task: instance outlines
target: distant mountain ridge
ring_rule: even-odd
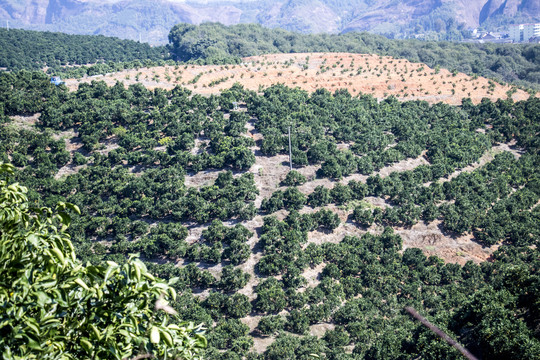
[[[236,0],[223,1],[199,0],[0,0],[0,20],[5,27],[8,20],[12,26],[36,30],[47,30],[81,34],[99,34],[153,43],[165,43],[171,27],[180,22],[196,24],[207,21],[218,22],[226,25],[251,22],[268,26],[309,33],[327,32],[332,33],[367,30],[389,35],[402,36],[432,31],[437,32],[458,32],[468,27],[476,27],[482,24],[503,24],[515,22],[540,21],[540,1],[536,0],[322,0]]]

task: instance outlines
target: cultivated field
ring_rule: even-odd
[[[257,91],[277,83],[300,88],[310,92],[323,88],[333,92],[339,89],[347,89],[352,95],[371,94],[378,99],[393,95],[401,100],[424,100],[430,103],[442,102],[455,105],[461,104],[463,98],[470,97],[475,104],[486,98],[493,100],[511,98],[517,101],[529,98],[529,93],[487,79],[441,69],[432,69],[423,64],[412,63],[406,60],[372,55],[338,53],[324,54],[280,54],[246,58],[239,65],[206,66],[184,65],[134,69],[108,75],[66,80],[67,87],[75,91],[80,83],[103,79],[109,86],[121,80],[126,86],[139,83],[150,89],[158,88],[171,89],[179,85],[203,95],[217,94],[238,82],[248,89]],[[416,247],[422,249],[426,255],[436,255],[448,262],[463,264],[470,260],[476,263],[487,261],[497,246],[483,247],[474,241],[470,233],[458,237],[443,232],[439,219],[430,223],[421,222],[409,228],[394,228],[403,239],[403,248]],[[289,171],[287,155],[259,156],[262,136],[255,128],[256,119],[250,119],[243,135],[252,137],[257,144],[251,149],[256,155],[256,162],[249,170],[253,175],[260,193],[255,202],[255,207],[260,207],[262,200],[270,197],[275,190],[284,189],[280,184]],[[360,229],[348,219],[354,207],[330,205],[326,207],[338,214],[341,221],[340,226],[332,232],[312,231],[307,241],[319,244],[326,242],[339,242],[347,235],[361,236],[367,231],[380,234],[382,228],[374,225],[368,229]],[[249,259],[238,267],[252,276],[249,283],[239,291],[251,299],[255,298],[254,288],[260,282],[255,268],[263,254],[257,246],[264,217],[260,214],[251,220],[242,222],[254,235],[249,241],[252,253]],[[332,189],[338,181],[315,177],[320,165],[309,165],[298,169],[309,181],[298,189],[307,196],[319,185]],[[472,171],[492,160],[495,154],[508,150],[519,158],[521,152],[511,144],[500,144],[485,153],[478,161],[459,171]],[[404,160],[382,169],[378,173],[384,178],[393,172],[411,170],[427,162],[424,151],[418,158]],[[217,178],[219,171],[204,171],[186,176],[185,185],[198,187],[210,184]],[[187,241],[191,243],[199,241],[207,225],[189,224]],[[324,264],[304,271],[308,288],[316,285]],[[256,351],[261,352],[273,341],[273,337],[254,337]],[[324,323],[312,326],[309,333],[319,336],[334,325]],[[260,316],[251,314],[241,320],[253,330],[260,320]],[[367,175],[354,174],[339,180],[343,185],[352,180],[366,182]],[[392,206],[381,198],[369,197],[364,200],[376,207]],[[221,265],[198,264],[219,277],[222,269]],[[78,171],[77,167],[66,165],[59,173],[63,175]],[[81,144],[68,140],[67,149],[73,152],[79,149]],[[274,213],[281,220],[287,215],[284,209]],[[116,146],[113,141],[101,151],[108,152]],[[300,212],[311,212],[319,210],[305,207]],[[209,295],[207,290],[197,294],[203,297]],[[457,176],[457,172],[450,175],[447,180]],[[349,144],[338,144],[338,148],[345,147]],[[242,105],[240,111],[246,111]],[[196,143],[194,153],[198,151]]]
[[[403,251],[407,248],[420,248],[427,256],[435,255],[449,262],[463,265],[468,261],[479,263],[488,260],[498,246],[484,247],[473,240],[472,234],[457,236],[442,231],[440,219],[426,224],[422,221],[411,227],[393,229],[403,238]],[[260,194],[255,201],[255,206],[259,207],[263,198],[269,198],[274,191],[287,189],[281,184],[289,171],[288,156],[279,154],[275,156],[256,156],[256,162],[249,170],[253,175]],[[365,230],[356,226],[349,218],[353,211],[353,207],[330,204],[324,207],[338,214],[341,224],[331,232],[315,230],[308,234],[308,243],[321,244],[325,242],[339,243],[345,236],[352,235],[360,237],[368,231],[375,234],[382,233],[383,227],[375,225]],[[240,222],[254,234],[248,242],[252,251],[250,258],[238,267],[252,276],[245,287],[238,291],[252,300],[256,298],[255,288],[259,283],[256,267],[262,256],[262,252],[258,247],[260,230],[263,224],[263,215],[257,215],[252,220]],[[367,176],[355,173],[336,182],[326,178],[317,178],[316,173],[321,165],[309,165],[296,169],[309,180],[297,189],[308,196],[319,184],[331,189],[338,183],[346,184],[351,180],[366,182]],[[520,152],[511,144],[501,144],[490,149],[475,163],[450,175],[441,182],[453,178],[463,171],[470,172],[492,160],[495,154],[505,151],[509,151],[519,158]],[[411,170],[427,162],[423,154],[416,159],[407,159],[382,169],[378,172],[383,178],[395,171],[404,171]],[[196,174],[186,176],[185,184],[189,186],[200,186],[212,184],[218,176],[219,171],[203,171]],[[298,289],[301,291],[307,287],[315,287],[319,282],[319,277],[325,265],[324,263],[314,268],[307,268],[302,275],[307,281],[306,287]],[[208,224],[204,225],[193,224],[189,229],[189,234],[186,240],[191,243],[199,241]],[[260,141],[262,137],[254,127],[254,118],[246,126],[247,133],[243,135],[254,137],[257,145],[252,148],[255,154],[260,154]],[[264,337],[254,336],[254,349],[261,354],[274,341],[274,337]],[[332,329],[335,325],[328,323],[322,323],[311,326],[309,331],[310,335],[321,336],[327,329]],[[256,328],[261,316],[251,314],[241,319],[252,331]],[[384,199],[376,197],[367,197],[363,200],[377,207],[385,207],[390,206]],[[222,269],[221,263],[217,265],[199,264],[204,268],[219,277]],[[273,214],[282,220],[287,216],[287,210],[281,210]],[[305,206],[299,213],[314,212],[320,209]],[[207,297],[210,291],[206,290],[198,296]],[[224,224],[231,226],[237,222],[233,221]],[[180,261],[179,265],[187,264]],[[285,309],[281,314],[286,315]]]
[[[524,91],[483,78],[468,75],[443,69],[432,69],[422,63],[412,63],[407,60],[368,54],[332,53],[304,53],[302,54],[276,54],[245,58],[240,65],[209,65],[205,66],[189,65],[133,69],[111,74],[88,77],[81,79],[69,79],[65,82],[70,89],[75,90],[80,82],[89,82],[93,80],[104,80],[109,86],[120,80],[126,85],[140,83],[149,89],[157,88],[172,89],[179,84],[199,94],[216,94],[231,87],[235,83],[241,83],[246,89],[255,90],[279,83],[292,87],[298,87],[310,92],[323,88],[333,92],[339,89],[347,89],[352,95],[367,94],[380,98],[392,95],[402,100],[424,100],[431,103],[442,102],[450,104],[461,104],[461,99],[468,97],[476,104],[483,98],[494,100],[510,96],[515,100],[524,100],[530,95]]]

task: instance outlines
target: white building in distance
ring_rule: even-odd
[[[509,36],[511,40],[515,43],[520,42],[528,42],[530,38],[536,37],[540,36],[540,23],[531,23],[527,24],[511,25],[509,31]]]

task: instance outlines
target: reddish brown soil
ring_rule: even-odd
[[[394,95],[401,100],[421,99],[431,103],[442,102],[453,104],[460,104],[462,98],[470,97],[475,104],[485,97],[494,100],[507,97],[507,92],[512,87],[502,85],[481,77],[475,78],[462,73],[453,74],[444,68],[438,72],[421,63],[412,63],[407,60],[368,54],[332,53],[300,53],[298,54],[275,54],[244,58],[242,64],[221,66],[217,65],[200,66],[194,65],[157,67],[128,70],[108,75],[66,80],[67,86],[72,90],[77,89],[79,82],[89,82],[93,80],[103,80],[111,85],[120,80],[126,85],[140,83],[151,89],[157,88],[171,89],[179,84],[199,94],[216,94],[231,87],[235,83],[240,83],[247,89],[256,90],[280,83],[312,92],[320,88],[324,88],[332,92],[339,89],[347,89],[352,95],[371,94],[378,98]],[[520,89],[511,96],[515,100],[522,100],[528,98],[528,94]],[[198,80],[193,82],[198,75]]]

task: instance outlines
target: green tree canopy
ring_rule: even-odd
[[[175,280],[166,283],[152,276],[141,261],[133,256],[122,266],[111,261],[95,266],[81,264],[76,258],[73,246],[69,237],[65,232],[70,223],[69,210],[80,213],[77,206],[60,202],[54,210],[49,208],[31,208],[26,195],[28,189],[16,183],[9,184],[8,175],[13,173],[13,165],[0,163],[0,201],[0,301],[2,308],[0,315],[0,349],[3,359],[124,359],[140,354],[150,354],[163,358],[198,358],[199,350],[206,346],[206,340],[202,334],[202,327],[179,322],[167,299],[176,299],[176,292],[171,286]]]

